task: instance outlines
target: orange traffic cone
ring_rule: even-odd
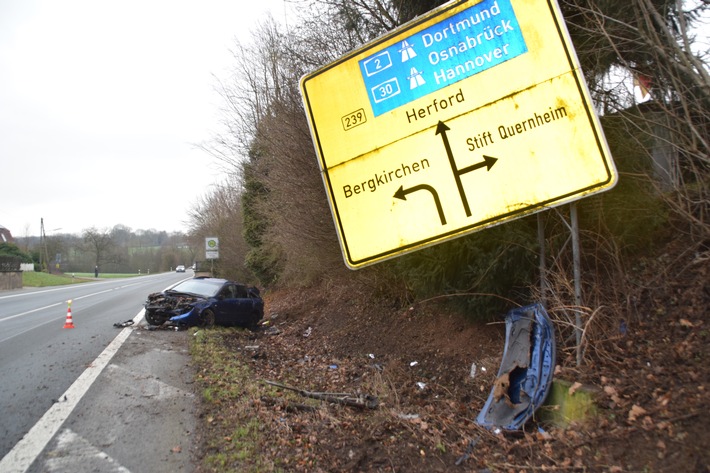
[[[68,301],[68,309],[65,323],[63,328],[67,329],[69,328],[73,329],[75,327],[73,323],[71,312],[71,300]]]

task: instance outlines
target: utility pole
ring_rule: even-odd
[[[47,247],[47,242],[43,218],[41,218],[40,243],[40,266],[42,271],[46,271],[49,273],[51,273],[49,262]]]

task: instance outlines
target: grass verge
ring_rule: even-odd
[[[262,430],[259,419],[254,414],[254,404],[258,402],[265,387],[255,380],[251,368],[234,355],[234,343],[247,338],[248,332],[240,329],[226,328],[192,329],[190,352],[197,371],[197,381],[202,398],[203,412],[201,427],[205,433],[203,437],[205,455],[201,461],[202,472],[250,472],[275,471],[270,467],[265,466],[259,454],[260,445],[262,441]]]
[[[23,287],[41,287],[56,286],[74,284],[87,282],[95,280],[93,273],[74,273],[54,274],[32,271],[26,271],[22,273],[22,281]],[[111,278],[124,278],[138,276],[140,274],[114,274],[108,273],[100,275],[100,279]]]
[[[22,273],[22,281],[23,287],[42,287],[66,285],[87,282],[89,279],[63,274],[59,275],[40,272],[28,272],[26,271]]]

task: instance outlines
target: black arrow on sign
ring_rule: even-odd
[[[461,180],[460,175],[457,171],[456,165],[446,132],[450,129],[440,120],[437,126],[436,133],[441,135],[450,164],[451,167],[454,174],[455,181],[467,216],[470,217],[471,213],[470,209],[463,187]]]
[[[446,221],[441,203],[438,194],[435,189],[431,186],[425,184],[421,184],[410,188],[405,190],[402,185],[394,195],[394,197],[406,201],[406,195],[418,191],[423,190],[427,190],[432,194],[440,219],[442,225],[446,225]]]
[[[463,205],[467,216],[470,217],[471,213],[470,209],[460,176],[465,173],[486,167],[488,172],[498,159],[496,158],[484,155],[484,161],[480,162],[459,170],[456,165],[446,132],[451,129],[440,120],[436,129],[436,134],[441,135],[450,164]]]
[[[462,169],[458,171],[459,174],[463,174],[472,171],[485,167],[487,167],[487,170],[490,171],[491,167],[495,164],[498,159],[487,155],[483,155],[484,161],[477,163]]]

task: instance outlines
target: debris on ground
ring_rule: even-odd
[[[498,427],[507,430],[518,430],[527,422],[544,402],[550,390],[555,366],[556,348],[554,327],[544,307],[540,303],[514,309],[506,315],[506,339],[501,365],[487,401],[476,420],[480,425],[491,428]]]
[[[445,304],[427,303],[410,309],[386,300],[374,300],[368,289],[330,282],[327,286],[270,291],[266,300],[268,325],[254,333],[236,330],[224,336],[224,352],[243,361],[255,383],[266,388],[259,380],[268,379],[309,392],[355,393],[366,392],[378,398],[378,409],[353,409],[336,403],[293,402],[294,393],[276,390],[266,398],[258,397],[243,408],[264,435],[258,446],[258,465],[240,471],[337,472],[509,472],[558,471],[587,473],[642,471],[710,472],[710,441],[705,420],[710,408],[710,323],[705,315],[710,302],[710,265],[677,260],[674,265],[649,259],[642,273],[629,275],[646,283],[625,294],[623,303],[609,309],[612,332],[588,345],[583,366],[576,367],[576,354],[566,340],[558,340],[556,378],[596,388],[597,415],[584,424],[572,422],[564,428],[533,418],[515,432],[482,427],[476,421],[498,376],[491,366],[501,366],[505,339],[504,323],[474,324]],[[237,428],[226,421],[235,406],[221,405],[206,413],[199,437],[211,443],[216,439],[231,437]],[[245,347],[259,345],[258,355]],[[625,321],[623,334],[619,332],[619,320]],[[221,471],[204,467],[199,473]],[[473,378],[472,359],[477,367]]]
[[[130,326],[134,324],[134,320],[130,319],[123,322],[118,322],[113,324],[114,327],[119,328],[124,328]]]
[[[375,409],[378,405],[378,397],[367,394],[334,393],[326,392],[313,392],[285,385],[274,381],[264,380],[264,383],[282,389],[293,391],[304,397],[321,400],[329,403],[333,403],[362,408]]]

